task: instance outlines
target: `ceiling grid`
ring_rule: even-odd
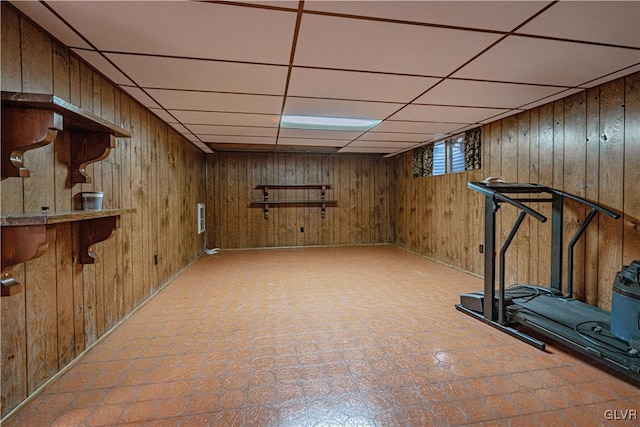
[[[392,155],[563,97],[640,69],[640,1],[627,1],[256,1],[135,1],[119,2],[117,15],[110,1],[11,1],[19,9],[205,152],[220,150],[286,150],[334,153],[365,153]],[[325,129],[295,129],[280,127],[281,114],[378,119],[383,121],[369,131],[345,131]]]

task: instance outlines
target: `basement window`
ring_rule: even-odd
[[[465,172],[464,136],[459,136],[459,137],[438,142],[433,145],[433,175],[443,175],[449,173]]]
[[[427,146],[421,147],[413,151],[413,177],[435,176],[472,170],[476,170],[481,168],[481,128],[477,128],[463,134],[439,141]]]

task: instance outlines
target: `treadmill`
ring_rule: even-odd
[[[517,338],[541,350],[545,350],[545,342],[515,327],[524,326],[542,336],[561,343],[618,371],[635,380],[640,380],[640,341],[625,342],[611,332],[611,313],[572,298],[574,247],[594,217],[599,213],[618,220],[620,215],[602,206],[582,198],[551,187],[533,183],[510,183],[485,181],[468,183],[468,188],[485,195],[484,264],[484,291],[462,294],[456,309]],[[505,254],[527,214],[544,224],[548,218],[530,207],[528,203],[551,203],[551,278],[549,287],[517,284],[505,288]],[[566,198],[592,208],[584,221],[571,239],[567,247],[567,291],[564,295],[561,291],[563,247],[563,211]],[[496,213],[504,203],[519,209],[519,214],[499,251],[499,277],[497,293],[495,288],[496,276]]]

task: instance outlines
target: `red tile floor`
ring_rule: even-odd
[[[640,389],[557,347],[549,346],[547,352],[540,351],[454,310],[460,293],[482,289],[482,280],[390,246],[230,251],[202,257],[88,353],[84,358],[8,421],[5,426],[185,425],[190,426],[413,426],[458,425],[559,426],[638,425],[639,420],[620,420],[623,414],[640,412]]]

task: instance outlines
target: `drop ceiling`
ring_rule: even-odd
[[[392,155],[563,97],[640,69],[640,1],[319,1],[196,2],[192,1],[66,1],[10,2],[205,152],[220,150],[285,150]],[[381,119],[382,123],[367,132],[279,128],[280,114]]]

